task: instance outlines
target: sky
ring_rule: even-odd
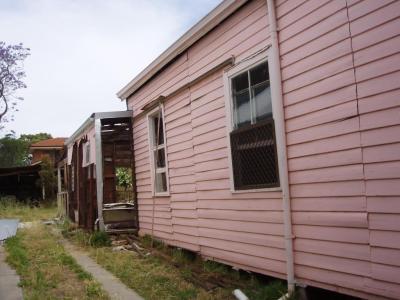
[[[19,111],[15,113],[15,121],[7,124],[0,134],[3,135],[11,130],[15,130],[17,137],[21,134],[47,132],[56,137],[68,137],[94,112],[121,110],[126,110],[126,104],[117,98],[116,93],[191,27],[222,1],[220,0],[58,0],[0,0],[0,40],[8,44],[22,43],[31,49],[31,54],[24,63],[26,74],[25,83],[29,86],[18,94],[25,99],[18,104]]]

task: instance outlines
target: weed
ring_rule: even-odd
[[[250,299],[261,300],[273,300],[278,299],[284,295],[285,295],[287,291],[286,287],[282,281],[273,281],[266,284],[261,282],[256,283],[257,289],[243,289],[246,294]]]
[[[111,246],[111,241],[107,233],[100,231],[96,231],[90,235],[89,242],[89,243],[91,246],[96,248],[101,247],[107,247]]]
[[[66,253],[64,249],[58,242],[55,236],[50,233],[49,228],[42,225],[38,225],[30,228],[19,230],[16,236],[8,239],[5,244],[8,255],[7,262],[15,268],[21,279],[20,284],[23,289],[25,299],[107,299],[108,297],[102,290],[98,283],[93,280],[91,275],[83,270],[79,264],[70,256]]]
[[[2,197],[0,200],[0,218],[18,218],[21,222],[26,222],[38,220],[45,220],[50,219],[55,217],[57,213],[57,208],[54,202],[50,202],[40,203],[41,207],[37,207],[28,205],[16,200],[15,198],[9,197]]]
[[[181,290],[183,291],[178,291],[177,295],[178,299],[187,300],[191,299],[195,299],[197,295],[197,290],[193,288],[188,288],[190,289]]]

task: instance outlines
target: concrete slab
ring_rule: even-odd
[[[142,300],[144,299],[134,291],[125,286],[119,279],[96,263],[96,262],[85,253],[75,248],[72,244],[65,240],[63,240],[63,245],[66,250],[82,267],[86,271],[92,274],[95,279],[102,285],[104,290],[108,293],[111,299],[120,300]]]
[[[6,256],[4,248],[0,245],[0,299],[9,300],[22,300],[23,296],[22,289],[18,285],[19,281],[19,277],[14,270],[9,267],[9,266],[5,261]]]
[[[7,238],[15,235],[17,230],[19,220],[17,219],[0,219],[0,241],[7,239]]]

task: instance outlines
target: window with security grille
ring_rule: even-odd
[[[231,79],[231,88],[233,107],[233,130],[230,134],[234,186],[236,190],[255,189],[260,188],[275,187],[279,186],[279,181],[274,122],[272,112],[270,86],[268,68],[268,63],[264,62],[232,78]]]

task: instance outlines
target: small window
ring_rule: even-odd
[[[153,186],[154,194],[159,195],[168,194],[169,187],[168,176],[167,160],[166,149],[163,113],[161,108],[153,112],[148,116],[149,130],[149,143],[151,159],[151,169],[153,182]]]
[[[74,191],[75,189],[75,171],[74,164],[72,164],[71,167],[71,191]]]
[[[89,140],[86,144],[85,151],[85,162],[86,164],[90,164],[90,143]]]
[[[278,166],[275,135],[274,122],[272,112],[270,85],[268,69],[268,63],[264,62],[230,78],[230,82],[232,101],[232,112],[233,128],[230,134],[231,152],[232,166],[234,186],[235,190],[241,190],[274,187],[279,186]]]

